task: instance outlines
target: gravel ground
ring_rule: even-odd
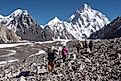
[[[121,81],[121,38],[117,39],[105,40],[93,40],[93,50],[89,53],[90,52],[85,52],[86,48],[81,50],[80,54],[76,54],[76,59],[74,59],[74,57],[69,56],[65,63],[64,64],[58,55],[58,58],[56,60],[55,67],[52,73],[49,73],[47,69],[47,53],[42,53],[42,54],[30,57],[29,58],[30,55],[38,53],[38,50],[41,49],[46,51],[48,46],[53,46],[51,45],[58,47],[61,45],[60,42],[58,42],[43,44],[34,43],[31,45],[27,45],[14,47],[1,49],[0,48],[0,52],[1,50],[7,53],[5,50],[16,50],[16,54],[9,57],[12,57],[20,60],[15,62],[9,63],[9,62],[3,65],[0,65],[0,81]],[[69,49],[69,53],[70,55],[74,55],[76,50],[73,46],[74,45],[76,41],[71,41],[67,43],[67,45]],[[1,52],[0,54],[3,55]],[[6,58],[8,57],[3,57]]]

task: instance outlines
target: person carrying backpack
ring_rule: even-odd
[[[55,49],[51,49],[49,46],[48,51],[48,59],[47,57],[48,61],[48,68],[49,72],[52,72],[54,68],[54,61],[56,57],[56,50]]]
[[[80,51],[80,46],[79,42],[76,46],[77,52],[79,55]]]
[[[64,47],[63,45],[62,54],[62,58],[64,63],[66,59],[67,58],[68,50],[65,45]]]

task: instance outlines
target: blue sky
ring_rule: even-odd
[[[112,20],[118,16],[121,16],[121,0],[1,0],[0,3],[0,14],[6,16],[4,15],[9,15],[10,13],[19,8],[22,9],[28,10],[29,12],[33,17],[39,24],[44,24],[48,22],[48,21],[56,16],[60,18],[62,20],[67,20],[77,9],[81,8],[84,3],[88,4],[89,5],[94,9],[98,10],[105,14],[110,20]]]

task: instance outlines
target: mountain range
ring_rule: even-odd
[[[49,24],[45,25],[50,27],[49,28],[56,34],[53,35],[57,35],[54,37],[58,38],[56,37],[61,38],[70,38],[72,37],[78,39],[86,38],[90,37],[91,34],[97,31],[109,23],[110,23],[110,22],[106,16],[100,12],[92,9],[91,7],[86,4],[84,4],[82,8],[78,9],[67,21],[63,21],[56,17],[47,23]]]
[[[106,38],[105,35],[102,36],[102,33],[102,32],[99,31],[107,31],[106,32],[108,38],[108,31],[111,31],[107,28],[113,27],[115,27],[111,25],[115,25],[117,21],[120,21],[120,18],[119,18],[115,20],[110,23],[109,19],[103,14],[100,12],[91,8],[89,5],[85,4],[79,9],[77,9],[77,11],[65,21],[61,20],[57,17],[55,17],[46,24],[43,26],[38,24],[36,20],[34,20],[34,19],[27,10],[24,10],[18,9],[13,12],[9,15],[8,16],[4,16],[0,15],[0,25],[6,27],[17,35],[19,39],[18,40],[21,38],[21,40],[39,41],[44,41],[58,39],[77,39],[94,38]],[[3,42],[2,34],[0,37]],[[120,31],[118,31],[114,33],[118,33]],[[99,35],[98,31],[99,32],[101,33],[101,34]],[[18,41],[14,41],[12,42],[16,42]],[[116,29],[118,29],[117,27]],[[111,33],[113,32],[109,32]],[[10,42],[9,40],[8,42]]]

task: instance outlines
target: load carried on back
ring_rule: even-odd
[[[54,49],[53,45],[52,47],[49,47],[48,50],[48,59],[47,57],[48,61],[48,68],[49,72],[53,72],[52,71],[54,68],[54,61],[56,57],[56,53],[57,51],[58,50]]]
[[[67,57],[68,51],[68,50],[64,44],[62,51],[62,56],[63,62],[65,62]]]

